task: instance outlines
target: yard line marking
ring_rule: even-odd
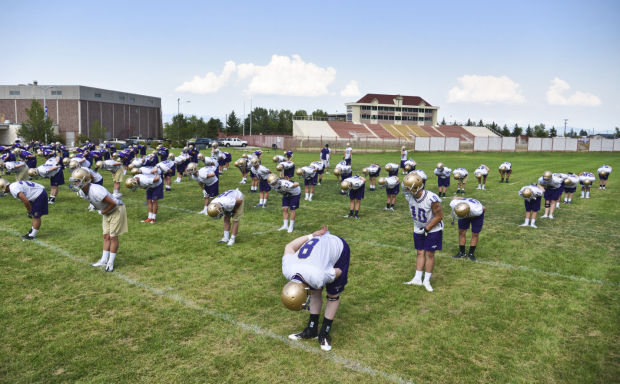
[[[283,343],[292,348],[315,354],[342,366],[350,370],[375,377],[379,377],[395,383],[413,384],[413,380],[406,380],[395,374],[389,373],[366,366],[356,361],[342,357],[332,352],[326,353],[322,351],[317,347],[312,347],[308,344],[296,342],[289,339],[285,336],[280,335],[254,324],[251,324],[240,321],[225,313],[221,313],[199,305],[193,301],[170,291],[175,289],[168,287],[163,289],[152,286],[116,271],[107,275],[124,281],[130,285],[140,288],[152,294],[168,298],[191,309],[199,311],[209,316],[219,319],[242,329]],[[78,263],[86,266],[90,266],[90,262],[82,258],[73,255],[69,252],[53,245],[37,239],[31,241],[38,245],[49,249]],[[19,233],[10,229],[0,227],[0,231],[19,236]]]
[[[576,281],[586,282],[592,284],[605,285],[620,286],[620,283],[617,283],[609,281],[604,281],[596,279],[592,279],[580,276],[571,275],[567,275],[555,272],[551,272],[525,266],[514,265],[506,263],[493,261],[486,261],[478,259],[476,263],[497,267],[515,270],[519,270],[529,272],[540,275],[555,277]],[[412,252],[414,248],[409,248],[400,246],[368,241],[351,240],[352,243],[356,243],[366,244],[378,247],[389,248],[408,252]],[[436,256],[452,260],[452,257],[445,255],[436,253]]]

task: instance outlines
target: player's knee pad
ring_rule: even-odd
[[[334,302],[339,301],[339,295],[335,297],[333,297],[327,296],[327,301],[332,301]]]
[[[545,200],[545,208],[550,208],[551,204],[552,203],[548,200]]]

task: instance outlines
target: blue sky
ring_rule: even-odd
[[[161,97],[164,121],[177,112],[177,99],[190,100],[181,104],[181,113],[222,118],[233,109],[239,116],[250,111],[250,97],[254,107],[313,111],[344,112],[344,104],[371,92],[420,96],[439,108],[439,119],[465,121],[469,118],[511,125],[543,123],[563,128],[565,118],[569,128],[609,131],[620,125],[620,40],[620,1],[442,1],[430,2],[408,1],[377,2],[359,1],[188,1],[22,2],[5,2],[0,32],[6,37],[0,68],[0,84],[27,83],[37,79],[40,84],[79,84]]]

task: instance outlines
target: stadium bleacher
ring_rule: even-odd
[[[394,135],[392,134],[379,124],[364,124],[367,128],[373,131],[379,138],[386,139],[393,139]]]
[[[474,135],[471,134],[466,130],[462,127],[457,125],[443,125],[436,128],[441,132],[447,137],[455,137],[469,141],[473,141]]]
[[[444,137],[445,135],[434,127],[432,126],[421,126],[420,128],[427,132],[431,137]]]
[[[339,134],[334,131],[329,125],[326,121],[315,121],[297,120],[293,120],[293,136],[320,137],[339,137]]]
[[[481,136],[486,137],[490,136],[494,137],[498,137],[498,135],[487,128],[486,127],[470,126],[464,126],[462,127],[474,136],[476,136],[480,137]]]
[[[331,129],[337,133],[339,137],[343,138],[358,137],[365,137],[378,138],[379,136],[375,134],[367,127],[361,124],[357,124],[341,121],[329,121],[327,122]]]

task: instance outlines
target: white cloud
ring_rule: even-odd
[[[601,100],[593,94],[577,91],[568,97],[563,94],[571,88],[568,83],[556,77],[552,81],[546,95],[548,104],[553,105],[559,105],[566,106],[570,105],[589,106],[597,106],[601,104]]]
[[[358,85],[357,81],[353,80],[351,80],[340,93],[341,96],[346,97],[356,97],[361,95]]]
[[[465,102],[489,104],[495,103],[518,104],[525,102],[525,97],[521,94],[520,85],[506,76],[497,77],[493,76],[471,75],[464,75],[458,79],[458,85],[454,87],[449,91],[448,98],[448,102]]]
[[[238,81],[249,79],[248,87],[243,91],[248,94],[257,94],[314,97],[328,94],[328,86],[335,80],[336,70],[331,67],[322,68],[312,63],[305,63],[299,55],[285,56],[273,55],[269,63],[264,66],[257,65],[253,63],[242,63],[238,65],[231,61],[227,62],[220,76],[210,72],[203,78],[196,76],[191,80],[182,84],[175,90],[196,93],[212,93],[217,91],[227,83],[231,74],[236,72]]]
[[[207,73],[204,77],[195,76],[191,81],[184,82],[184,83],[176,88],[176,92],[186,92],[198,94],[202,94],[215,93],[225,85],[226,85],[232,73],[236,72],[236,64],[232,61],[227,61],[224,66],[222,72],[219,76],[212,72]]]

